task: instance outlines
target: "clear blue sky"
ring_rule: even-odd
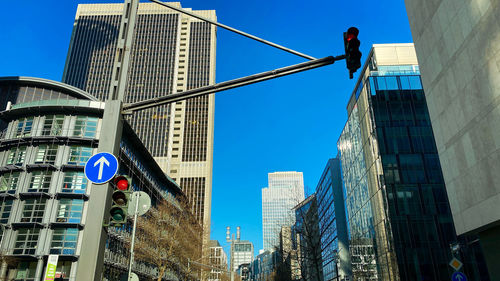
[[[278,171],[303,171],[306,189],[310,193],[314,191],[327,160],[337,154],[336,142],[347,119],[346,104],[357,79],[349,80],[344,61],[333,65],[263,83],[216,94],[214,164],[212,204],[212,239],[216,239],[225,245],[225,227],[229,225],[234,232],[238,225],[242,227],[242,238],[253,242],[257,253],[262,247],[261,188],[267,187],[267,173]],[[358,1],[314,0],[309,1],[287,0],[259,0],[245,1],[223,0],[187,0],[181,2],[182,6],[196,9],[215,9],[220,22],[315,57],[343,54],[342,32],[352,25],[360,29],[361,50],[365,56],[373,43],[407,43],[412,41],[409,25],[403,0],[362,0]],[[78,3],[96,3],[123,2],[114,0],[48,0],[44,1],[0,1],[0,76],[18,75],[39,77],[60,81],[66,57],[76,9]],[[298,57],[219,29],[217,41],[217,57],[216,78],[218,82],[305,61]]]

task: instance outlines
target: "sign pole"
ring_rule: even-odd
[[[137,221],[138,215],[138,211],[140,192],[134,192],[133,195],[135,197],[136,205],[135,203],[134,221],[133,225],[131,241],[130,252],[130,258],[128,272],[128,280],[130,281],[131,279],[132,266],[134,259],[134,247],[136,231]]]
[[[97,183],[89,184],[90,188],[90,200],[88,201],[87,212],[84,222],[85,226],[82,232],[82,244],[80,249],[78,266],[76,272],[76,280],[100,281],[102,278],[106,241],[108,237],[106,229],[103,225],[104,222],[109,220],[109,211],[111,204],[111,196],[114,189],[109,182],[103,184]],[[120,143],[124,122],[120,113],[122,109],[122,101],[106,101],[99,142],[98,151],[111,153],[115,155],[119,155],[120,149]]]

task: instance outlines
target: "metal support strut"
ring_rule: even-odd
[[[309,60],[315,60],[315,58],[313,57],[296,51],[277,44],[260,38],[258,37],[244,32],[228,26],[209,19],[203,17],[196,14],[174,6],[170,4],[157,0],[150,0],[150,1],[163,6],[179,12],[201,20],[217,26],[227,30],[268,45],[282,50]]]

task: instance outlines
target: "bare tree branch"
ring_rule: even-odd
[[[195,266],[188,266],[188,260],[201,260],[207,255],[203,255],[203,228],[192,213],[187,200],[182,199],[178,201],[173,199],[161,202],[149,211],[145,216],[138,218],[136,240],[134,248],[135,257],[141,261],[153,264],[157,267],[158,271],[157,281],[161,281],[167,272],[172,272],[184,279],[199,279],[202,269]],[[130,247],[129,242],[126,246]]]

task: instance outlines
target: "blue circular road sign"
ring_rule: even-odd
[[[457,272],[459,271],[455,272],[454,272],[451,279],[453,281],[467,281],[467,277],[461,272]]]
[[[94,183],[100,184],[105,183],[112,179],[118,171],[118,160],[113,154],[105,152],[101,152],[96,154],[89,158],[85,165],[84,170],[85,175],[87,179]]]

